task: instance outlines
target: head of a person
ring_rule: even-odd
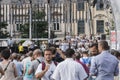
[[[69,58],[74,58],[75,54],[75,51],[72,49],[67,49],[65,53],[66,57]]]
[[[21,61],[21,55],[19,54],[17,54],[17,61]]]
[[[33,55],[34,59],[36,59],[41,56],[42,56],[42,51],[40,49],[36,49],[33,51]]]
[[[92,56],[96,56],[98,53],[98,44],[96,43],[91,43],[89,46],[89,51],[91,55]]]
[[[82,57],[88,57],[89,56],[88,51],[83,51],[82,53]]]
[[[101,54],[102,51],[109,50],[109,46],[107,41],[103,40],[99,42],[98,45],[98,49]]]
[[[30,57],[32,62],[33,59],[34,61],[33,52],[33,51],[29,51],[26,55],[26,57]]]
[[[11,54],[13,61],[14,59],[17,60],[17,53],[12,53],[12,56]]]
[[[81,56],[80,52],[75,52],[75,59],[78,60],[82,57]]]
[[[54,47],[50,47],[50,48],[52,52],[53,57],[55,57],[56,52],[56,48]]]
[[[44,57],[47,62],[51,62],[52,58],[52,50],[49,48],[45,50],[44,53]]]
[[[120,52],[117,50],[112,49],[111,52],[112,55],[116,56],[116,59],[117,57],[120,61]]]
[[[9,49],[4,49],[1,53],[1,57],[6,60],[8,60],[11,54]]]

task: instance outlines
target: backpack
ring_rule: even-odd
[[[46,65],[45,62],[42,62],[42,70],[44,70]],[[58,63],[54,61],[55,66],[57,66]]]
[[[40,63],[42,63],[42,70],[44,70],[46,65],[45,62],[40,62],[39,59],[36,60]],[[54,61],[55,66],[57,66],[58,63]]]

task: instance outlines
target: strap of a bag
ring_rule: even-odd
[[[36,60],[40,63],[41,63],[39,59]]]
[[[10,63],[10,61],[9,61],[5,69],[3,70],[6,71]]]

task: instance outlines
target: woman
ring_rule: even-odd
[[[2,60],[4,61],[0,62],[0,66],[2,67],[4,71],[4,75],[2,76],[0,80],[14,80],[15,78],[16,76],[17,78],[17,74],[16,67],[13,62],[12,63],[9,59],[10,55],[10,50],[8,49],[3,50],[1,53],[1,57],[4,59]]]

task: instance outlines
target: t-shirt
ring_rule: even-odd
[[[51,77],[56,67],[56,66],[53,61],[50,65],[50,68],[49,69],[41,79],[42,80],[53,80]],[[40,64],[39,65],[35,73],[35,75],[38,73],[42,72],[42,63]],[[47,64],[46,63],[46,65],[47,65]]]
[[[31,61],[30,61],[26,63],[25,68],[26,66],[25,77],[29,78],[33,78],[33,74],[30,74],[29,76],[28,72],[31,65]]]

